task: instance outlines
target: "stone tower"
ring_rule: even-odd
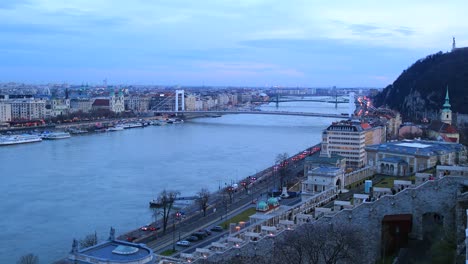
[[[441,112],[441,121],[444,123],[451,125],[452,121],[452,115],[451,106],[449,102],[449,97],[448,86],[446,92],[445,103],[443,104],[443,108]]]

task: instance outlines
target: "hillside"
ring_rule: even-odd
[[[456,112],[468,114],[468,48],[460,48],[452,52],[444,53],[440,52],[419,60],[412,65],[399,76],[393,84],[388,86],[374,98],[374,105],[379,106],[386,105],[391,108],[400,111],[405,116],[419,117],[426,111],[438,111],[441,107],[444,101],[446,88],[448,85],[450,96],[450,102],[452,106],[452,112]]]

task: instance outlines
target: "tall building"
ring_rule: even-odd
[[[346,166],[352,168],[360,168],[366,165],[366,156],[365,147],[366,145],[377,144],[385,142],[386,132],[385,126],[377,126],[373,127],[367,123],[363,123],[360,121],[342,121],[338,122],[335,122],[322,132],[322,141],[321,156],[330,156],[334,154],[339,155],[346,158]]]
[[[137,112],[147,112],[149,109],[150,99],[149,97],[141,96],[130,96],[126,98],[125,99],[125,109],[127,110],[131,110]]]
[[[84,113],[88,113],[92,110],[92,106],[94,102],[94,99],[84,98],[78,98],[74,99],[71,99],[70,104],[70,111],[73,112],[78,112],[80,111]]]
[[[8,122],[12,120],[11,105],[11,104],[5,102],[1,102],[0,100],[0,122]]]
[[[9,101],[11,105],[12,120],[27,120],[42,119],[46,117],[46,101],[39,99],[27,98],[29,99],[17,99]]]

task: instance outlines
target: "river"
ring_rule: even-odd
[[[321,132],[334,119],[311,117],[260,115],[228,115],[217,118],[202,118],[190,120],[182,124],[131,129],[123,131],[75,136],[69,139],[5,147],[0,148],[0,263],[16,263],[20,256],[29,253],[38,255],[41,263],[48,263],[66,256],[71,248],[73,238],[79,239],[96,231],[100,239],[106,239],[110,226],[116,227],[117,235],[151,222],[151,215],[147,203],[165,188],[179,191],[184,195],[193,195],[204,186],[215,192],[220,185],[243,178],[272,165],[277,154],[286,152],[293,154],[320,142]],[[347,112],[347,104],[338,105],[338,110],[330,103],[290,102],[280,104],[279,111],[302,111],[332,113]],[[261,110],[276,110],[274,104],[261,106]]]

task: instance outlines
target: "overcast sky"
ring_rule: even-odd
[[[0,82],[12,81],[34,83],[62,82],[75,83],[101,83],[105,78],[111,84],[217,85],[249,86],[352,87],[383,87],[393,82],[396,77],[416,60],[439,51],[449,52],[454,35],[458,46],[468,45],[468,1],[403,0],[381,1],[345,0],[341,1],[323,0],[286,1],[242,0],[36,0],[0,0]]]

